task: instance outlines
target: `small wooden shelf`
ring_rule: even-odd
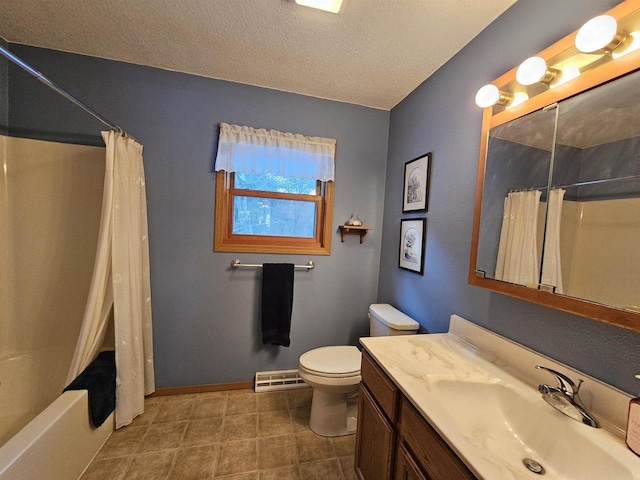
[[[362,244],[364,240],[364,236],[366,235],[368,231],[372,229],[372,227],[366,226],[338,225],[341,231],[341,241],[344,242],[346,234],[355,234],[360,236],[360,243]]]

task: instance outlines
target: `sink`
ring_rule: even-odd
[[[620,449],[620,440],[610,433],[584,425],[561,414],[548,405],[534,389],[524,384],[506,382],[498,377],[489,381],[475,381],[438,379],[431,384],[430,395],[435,407],[432,413],[444,420],[435,423],[443,426],[453,423],[452,435],[460,437],[454,442],[460,454],[464,456],[463,445],[491,453],[492,463],[496,463],[496,478],[593,479],[633,480],[640,478],[638,465],[628,467],[636,459],[625,456],[625,449]],[[537,475],[532,474],[523,463],[526,458],[543,467],[545,474]]]

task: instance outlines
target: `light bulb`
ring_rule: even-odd
[[[516,78],[519,83],[523,85],[531,85],[540,82],[547,74],[547,66],[546,62],[543,58],[535,56],[527,59],[521,63],[516,72]]]
[[[510,109],[519,105],[523,103],[529,99],[529,97],[527,93],[523,92],[515,92],[513,96],[513,100],[512,101],[506,108],[506,109]]]
[[[575,43],[576,48],[581,52],[586,53],[593,53],[606,48],[611,49],[618,45],[612,45],[616,39],[617,33],[617,21],[612,17],[608,15],[600,15],[586,22],[579,30],[576,36]]]
[[[492,84],[487,84],[480,88],[477,93],[475,99],[477,105],[482,108],[486,108],[495,105],[500,99],[500,93],[499,88]]]
[[[558,81],[551,86],[552,88],[563,84],[580,76],[580,70],[576,66],[572,66],[561,69],[561,75]]]

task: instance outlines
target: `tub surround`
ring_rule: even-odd
[[[628,402],[631,396],[584,374],[484,329],[453,314],[448,333],[384,338],[361,338],[361,344],[419,412],[428,421],[473,473],[480,479],[508,478],[519,479],[531,478],[531,473],[523,469],[520,459],[516,463],[508,453],[512,447],[500,443],[500,437],[493,435],[492,428],[464,431],[464,414],[454,402],[444,403],[438,394],[442,379],[456,386],[473,384],[511,388],[522,400],[522,409],[534,415],[538,412],[551,413],[554,424],[560,422],[561,430],[577,430],[579,434],[567,438],[585,438],[606,453],[604,458],[611,458],[631,472],[640,472],[638,460],[624,445],[624,432]],[[547,405],[536,390],[539,383],[554,383],[548,373],[534,369],[535,365],[543,365],[566,374],[575,381],[583,379],[580,395],[586,406],[597,418],[603,428],[593,429],[560,414]],[[572,478],[556,471],[548,465],[546,478]],[[499,407],[485,399],[480,408],[499,411]],[[640,478],[637,473],[629,473],[625,478]],[[578,452],[581,445],[568,445]],[[544,455],[532,448],[531,455]],[[473,402],[475,391],[466,397]],[[571,443],[565,439],[558,439],[558,443]],[[483,402],[483,395],[478,395],[477,402]],[[554,438],[551,431],[548,438]]]

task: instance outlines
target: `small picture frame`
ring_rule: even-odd
[[[432,156],[432,152],[430,152],[405,163],[404,178],[403,203],[403,213],[417,211],[427,211],[428,207],[429,184],[430,178],[430,169]]]
[[[424,261],[426,229],[426,218],[419,219],[401,219],[399,255],[399,268],[407,270],[423,275],[424,273]]]

